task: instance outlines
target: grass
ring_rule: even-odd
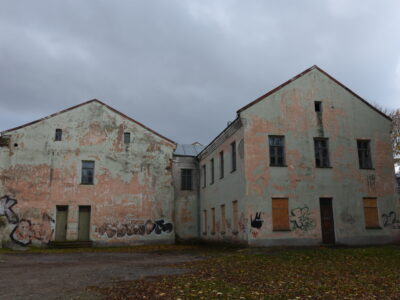
[[[135,281],[118,282],[108,287],[90,287],[90,291],[99,293],[109,300],[126,299],[400,299],[400,246],[389,246],[354,248],[326,248],[322,247],[299,249],[285,248],[245,249],[237,250],[220,248],[216,251],[208,248],[193,248],[188,250],[210,255],[205,260],[176,265],[178,267],[188,269],[188,273],[183,275],[161,276]]]

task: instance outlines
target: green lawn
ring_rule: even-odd
[[[183,250],[208,256],[205,260],[182,264],[178,267],[189,269],[189,273],[183,275],[165,276],[144,279],[139,281],[119,282],[107,288],[91,287],[90,291],[104,295],[108,299],[289,299],[400,299],[400,246],[390,246],[355,248],[326,248],[322,247],[305,249],[283,248],[249,249],[212,249],[203,247]]]

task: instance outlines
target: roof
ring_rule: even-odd
[[[13,128],[0,132],[2,134],[7,133],[11,131],[17,130],[37,123],[42,121],[56,116],[61,114],[75,109],[88,104],[90,103],[94,103],[94,102],[104,106],[110,110],[131,121],[151,132],[165,140],[171,143],[176,145],[176,142],[173,141],[146,126],[130,117],[117,110],[97,99],[94,99],[87,101],[77,105],[71,107],[50,115],[42,118],[22,125],[17,127]]]
[[[346,90],[354,96],[363,102],[371,108],[392,122],[391,118],[369,103],[367,101],[340,82],[323,70],[316,65],[314,65],[297,75],[282,84],[266,93],[238,110],[237,113],[239,114],[243,111],[267,97],[273,94],[281,89],[290,83],[296,80],[305,75],[311,71],[315,69],[319,71]]]
[[[204,148],[204,146],[198,143],[193,143],[195,144],[178,144],[176,149],[174,153],[174,155],[179,156],[197,156]]]

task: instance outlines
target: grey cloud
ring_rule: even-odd
[[[356,92],[370,101],[392,108],[400,106],[400,42],[395,38],[400,22],[400,5],[395,1],[380,3],[372,1],[296,1],[290,2],[262,1],[81,1],[50,1],[19,1],[3,3],[0,12],[0,120],[0,129],[7,129],[90,99],[98,98],[177,142],[187,143],[197,140],[206,144],[233,119],[237,109],[312,65],[317,64]]]

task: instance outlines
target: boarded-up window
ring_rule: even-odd
[[[225,205],[221,205],[221,233],[225,233],[226,229],[226,224],[225,209]]]
[[[203,234],[206,235],[207,233],[207,226],[208,228],[207,219],[207,210],[204,210],[203,213],[204,223]]]
[[[212,218],[212,227],[211,234],[215,234],[216,230],[216,225],[215,212],[215,208],[211,208]]]
[[[290,229],[289,224],[288,203],[288,199],[286,198],[273,198],[272,201],[272,212],[273,230],[275,231],[284,230],[288,230]]]
[[[365,222],[366,228],[379,228],[379,221],[378,214],[377,199],[375,198],[364,198],[363,200],[364,208],[364,212]]]
[[[233,233],[237,233],[238,231],[238,201],[236,200],[232,202],[233,221]]]

